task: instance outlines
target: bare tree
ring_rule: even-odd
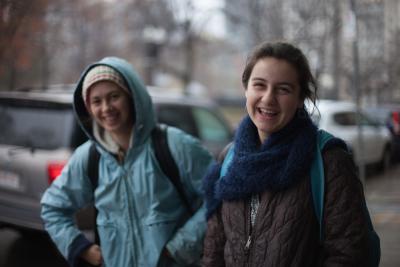
[[[285,21],[283,12],[283,8],[287,0],[272,0],[268,1],[260,0],[234,0],[227,2],[223,10],[223,11],[229,23],[229,30],[239,36],[236,38],[241,45],[247,49],[254,46],[264,40],[275,40],[284,38],[285,34]]]
[[[34,76],[35,72],[34,66],[38,51],[37,41],[35,33],[40,32],[44,26],[44,16],[47,5],[47,0],[39,0],[35,3],[23,1],[2,1],[0,3],[0,76],[2,77],[1,81],[5,88],[13,89],[18,86],[17,81],[23,84],[23,77],[16,78],[22,73]],[[34,71],[29,71],[31,69]]]

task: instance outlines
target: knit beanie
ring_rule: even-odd
[[[131,92],[129,91],[123,78],[115,69],[106,65],[98,65],[89,70],[85,76],[83,83],[82,90],[82,97],[84,101],[86,108],[90,107],[89,106],[89,99],[88,99],[90,87],[96,83],[102,81],[109,81],[114,83],[124,90],[131,96]]]

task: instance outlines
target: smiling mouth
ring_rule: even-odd
[[[108,117],[104,117],[103,120],[104,122],[109,123],[114,123],[117,119],[117,117],[115,116],[106,116]]]
[[[263,116],[272,117],[272,116],[276,116],[278,113],[279,112],[269,110],[267,109],[261,108],[257,108],[257,112]]]

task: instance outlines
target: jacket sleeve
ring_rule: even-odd
[[[202,190],[202,178],[213,159],[209,152],[201,146],[198,140],[186,134],[175,128],[169,127],[168,137],[168,141],[171,151],[179,170],[183,186],[189,199],[193,203],[199,202],[198,200],[202,200],[203,193]],[[173,258],[180,264],[185,265],[200,261],[201,255],[203,248],[202,244],[204,239],[204,235],[206,230],[206,224],[205,215],[206,211],[204,202],[197,211],[185,222],[181,228],[177,230],[172,238],[167,242],[166,247]]]
[[[365,261],[368,254],[368,223],[364,213],[363,207],[364,195],[362,183],[357,176],[355,166],[351,157],[347,152],[339,148],[335,148],[324,152],[324,168],[326,180],[325,192],[324,221],[324,241],[323,266],[367,266]]]
[[[221,217],[220,208],[210,217],[207,223],[207,229],[205,238],[204,242],[203,266],[206,267],[221,267],[225,266],[224,259],[224,250],[226,239],[223,225]]]
[[[62,171],[61,175],[57,178],[45,192],[41,200],[41,214],[45,228],[63,256],[67,259],[71,266],[77,266],[81,252],[92,244],[81,232],[77,227],[74,220],[74,216],[77,211],[92,201],[93,195],[90,181],[86,174],[87,153],[89,147],[87,143],[76,149],[74,153]]]

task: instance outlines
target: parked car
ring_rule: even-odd
[[[346,142],[353,155],[356,164],[360,166],[361,160],[366,165],[379,165],[383,170],[387,169],[391,161],[391,153],[392,145],[389,131],[386,127],[377,123],[362,112],[358,113],[356,105],[350,102],[329,100],[319,100],[317,103],[317,109],[313,109],[312,105],[308,103],[308,108],[312,113],[313,120],[319,127],[328,131]],[[360,146],[359,141],[357,118],[359,118],[362,132],[362,147]]]
[[[400,105],[392,104],[383,104],[377,106],[365,108],[365,112],[373,119],[378,123],[388,128],[391,134],[392,144],[392,163],[396,163],[400,162]]]
[[[72,91],[61,92],[50,91],[0,92],[0,225],[11,226],[18,229],[44,230],[40,216],[40,200],[45,190],[58,175],[70,156],[74,149],[87,139],[75,120],[72,108]],[[178,127],[197,137],[216,155],[232,138],[230,128],[211,101],[207,100],[193,99],[181,96],[169,97],[152,94],[157,115],[160,122]],[[88,217],[83,214],[78,221],[79,225],[83,228],[87,228],[93,221],[83,221]]]

